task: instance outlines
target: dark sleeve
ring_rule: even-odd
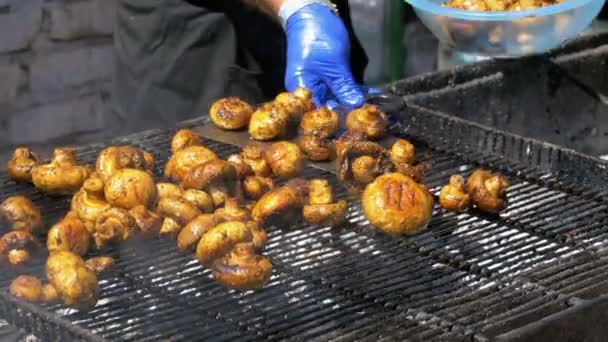
[[[367,55],[361,43],[355,34],[351,18],[348,0],[336,0],[332,1],[337,5],[341,17],[349,33],[351,45],[351,54],[350,58],[353,75],[358,83],[363,84],[365,68],[367,67],[368,61]]]

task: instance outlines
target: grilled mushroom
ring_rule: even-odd
[[[117,171],[125,168],[142,170],[151,173],[153,172],[154,160],[153,156],[149,153],[140,149],[130,146],[110,146],[101,151],[96,161],[96,171],[100,178],[105,182]]]
[[[465,182],[463,177],[459,175],[452,175],[450,178],[449,183],[442,188],[440,193],[439,200],[440,206],[449,211],[460,212],[466,211],[471,206],[471,199],[465,188]]]
[[[49,283],[42,286],[42,293],[41,300],[46,303],[54,303],[58,301],[59,299],[59,295],[57,291],[53,285]]]
[[[348,202],[341,200],[333,204],[325,204],[305,205],[303,208],[303,217],[305,221],[316,224],[323,225],[337,226],[341,224],[345,221],[348,208]]]
[[[360,193],[365,187],[368,184],[380,175],[393,171],[394,167],[385,149],[380,145],[374,142],[366,141],[347,141],[336,145],[339,150],[337,163],[338,171],[338,178],[349,192],[354,193]]]
[[[99,287],[97,277],[95,273],[87,268],[83,259],[77,255],[66,251],[59,251],[51,254],[47,260],[46,267],[46,273],[50,283],[55,289],[58,295],[66,306],[78,309],[86,310],[91,309],[96,305],[99,298]]]
[[[478,169],[472,173],[467,182],[467,190],[474,204],[481,210],[490,213],[497,213],[505,209],[507,205],[507,200],[505,191],[509,184],[506,178],[500,175],[496,175],[486,170]]]
[[[95,232],[95,223],[97,219],[103,212],[111,207],[111,205],[105,201],[104,188],[104,183],[94,172],[84,183],[81,189],[73,196],[71,203],[71,211],[76,214],[76,217],[80,219],[90,233]]]
[[[210,117],[212,122],[221,129],[228,130],[240,130],[248,125],[253,113],[253,108],[245,102],[235,97],[228,97],[214,102],[210,109]]]
[[[241,207],[239,201],[235,198],[227,197],[225,201],[225,206],[216,210],[214,214],[216,222],[220,223],[232,221],[246,222],[250,219],[250,215],[249,211]]]
[[[271,276],[273,265],[267,257],[256,254],[254,246],[250,243],[239,243],[227,254],[223,257],[215,261],[212,266],[214,279],[220,284],[226,287],[243,291],[255,290],[263,287],[269,280]]]
[[[333,148],[332,144],[330,140],[317,133],[300,136],[299,141],[299,146],[303,153],[307,156],[309,160],[314,161],[327,161],[333,159]]]
[[[397,139],[390,149],[390,157],[394,164],[408,164],[412,165],[414,162],[416,157],[415,152],[415,146],[408,141],[404,139]]]
[[[313,179],[308,182],[309,192],[309,204],[315,205],[318,204],[329,204],[333,202],[333,191],[328,181],[324,179]]]
[[[108,203],[114,206],[126,209],[131,209],[139,205],[143,205],[148,208],[157,200],[157,189],[153,179],[149,173],[135,169],[122,169],[117,171],[110,177],[105,185],[104,190],[105,197]]]
[[[25,275],[21,275],[13,280],[10,286],[9,291],[12,296],[20,298],[30,302],[38,302],[42,300],[43,294],[43,290],[42,285],[39,279],[33,276]]]
[[[184,148],[174,153],[165,166],[165,176],[169,177],[175,181],[180,182],[184,181],[191,169],[195,166],[210,160],[217,159],[217,155],[212,151],[203,146],[196,145]]]
[[[156,184],[157,192],[157,197],[160,198],[175,196],[176,197],[182,197],[184,192],[183,191],[178,185],[171,183],[162,183],[162,182]]]
[[[105,273],[113,268],[115,264],[114,258],[101,256],[102,257],[94,257],[86,260],[85,265],[89,270],[97,274]]]
[[[238,243],[247,242],[251,242],[253,239],[252,233],[245,223],[241,222],[224,222],[207,231],[202,237],[197,246],[196,253],[197,260],[203,264],[208,265],[217,259],[225,255],[235,247]]]
[[[289,128],[290,118],[289,114],[282,106],[271,104],[264,104],[257,109],[253,114],[249,123],[249,133],[254,140],[266,141],[285,136],[287,133]]]
[[[323,138],[328,138],[334,135],[340,127],[340,121],[337,113],[328,109],[327,107],[321,107],[319,109],[305,113],[300,124],[300,130],[302,135],[317,135]]]
[[[196,246],[204,234],[208,231],[216,226],[214,215],[210,214],[202,214],[187,224],[179,233],[177,239],[177,247],[180,252],[186,252],[194,250]]]
[[[297,193],[292,187],[287,186],[283,186],[267,193],[257,202],[255,204],[252,210],[252,218],[257,222],[265,226],[267,225],[288,223],[292,224],[296,222],[300,216],[302,204]]]
[[[157,236],[160,232],[163,221],[162,217],[146,208],[145,206],[140,205],[131,209],[129,213],[134,219],[139,232],[145,236],[152,237]]]
[[[52,162],[45,164],[36,165],[32,170],[32,180],[36,188],[50,195],[61,195],[70,194],[78,191],[84,182],[89,176],[91,171],[89,167],[84,165],[78,165],[76,161],[75,150],[68,148],[59,148],[54,150]]]
[[[81,256],[88,253],[91,235],[81,220],[73,217],[66,217],[51,227],[48,233],[47,246],[49,252],[62,251],[68,251]]]
[[[137,229],[136,221],[127,210],[120,208],[110,208],[103,212],[98,218],[96,222],[96,230],[93,235],[97,248],[101,250],[109,243],[125,241],[129,239]]]
[[[238,180],[242,180],[249,176],[253,175],[254,173],[252,168],[249,164],[245,162],[244,157],[240,154],[234,154],[229,156],[226,160],[233,165],[236,171],[236,175]]]
[[[197,206],[201,212],[206,213],[212,213],[214,210],[214,205],[213,198],[207,193],[205,191],[193,189],[188,189],[183,192],[183,198],[191,202]]]
[[[22,146],[18,146],[15,150],[13,154],[12,159],[8,161],[7,166],[7,174],[14,180],[18,182],[32,182],[32,171],[34,167],[40,164],[40,159],[37,154],[31,151],[30,147]]]
[[[202,146],[202,140],[199,135],[190,130],[186,129],[178,130],[172,139],[171,144],[171,150],[173,154],[177,153],[177,152],[182,150],[191,146]]]
[[[349,113],[346,119],[346,128],[351,131],[355,131],[363,133],[368,140],[375,140],[379,139],[386,134],[386,132],[388,125],[388,116],[374,105],[365,104],[363,107],[354,110]]]
[[[36,244],[33,236],[29,232],[23,231],[12,231],[3,235],[0,239],[0,264],[6,260],[9,265],[16,266],[22,265],[30,261],[31,257],[31,252],[35,250]]]
[[[298,88],[295,92],[291,93],[287,92],[280,93],[275,99],[274,104],[282,107],[286,110],[290,117],[290,121],[294,124],[299,123],[304,113],[305,113],[314,109],[314,104],[312,101],[312,92],[304,88]]]
[[[242,152],[243,161],[249,165],[252,169],[255,175],[263,177],[267,177],[271,175],[272,170],[268,162],[264,156],[264,149],[259,144],[255,143],[250,143],[243,147]]]
[[[157,206],[157,211],[161,216],[165,217],[160,232],[163,235],[177,235],[182,228],[197,217],[202,214],[201,212],[195,204],[181,197],[166,197],[160,199]]]
[[[409,177],[399,173],[390,173],[379,177],[372,183],[367,186],[362,197],[362,206],[365,215],[372,225],[387,234],[395,236],[407,234],[413,234],[425,229],[431,218],[433,205],[433,199],[425,186],[417,183]]]
[[[247,176],[242,182],[242,186],[244,194],[250,199],[254,200],[258,200],[260,198],[266,193],[274,188],[274,184],[271,178],[266,177],[254,176]]]
[[[23,196],[13,196],[8,198],[0,204],[0,215],[6,219],[10,224],[13,230],[23,230],[33,234],[35,234],[42,229],[42,223],[40,209],[29,199]]]
[[[286,179],[296,177],[302,170],[304,166],[304,161],[302,152],[296,144],[286,141],[282,141],[273,144],[267,148],[264,152],[265,157],[271,167],[273,174],[281,178]]]
[[[208,192],[212,197],[214,205],[217,207],[222,205],[226,196],[234,196],[238,185],[236,171],[235,167],[230,163],[226,161],[218,159],[214,159],[198,165],[192,168],[190,172],[183,182],[184,188],[203,190]]]

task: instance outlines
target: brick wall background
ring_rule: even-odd
[[[103,133],[111,117],[110,98],[110,86],[113,63],[112,35],[114,22],[115,0],[0,0],[0,147],[2,156],[15,145],[24,143],[42,147],[53,144],[76,143],[94,139]]]

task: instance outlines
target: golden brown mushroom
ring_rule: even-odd
[[[126,209],[131,209],[139,205],[143,205],[149,209],[157,199],[157,188],[151,175],[147,172],[135,169],[122,169],[117,171],[110,177],[105,185],[104,190],[105,198],[110,205]]]
[[[177,153],[177,152],[182,150],[191,146],[202,146],[202,140],[200,136],[192,131],[187,129],[180,129],[176,133],[172,139],[171,144],[171,150],[173,154]]]
[[[243,147],[241,155],[242,155],[244,162],[248,164],[252,169],[255,175],[263,177],[267,177],[270,176],[272,171],[268,162],[264,156],[264,148],[260,144],[256,143],[250,143]]]
[[[309,204],[313,205],[320,204],[328,204],[333,203],[333,191],[328,181],[324,179],[314,179],[309,181],[308,185],[309,187]]]
[[[304,162],[303,153],[297,145],[291,142],[283,141],[272,144],[264,151],[264,155],[270,166],[274,175],[284,179],[287,179],[295,177],[301,172],[304,166]]]
[[[153,173],[154,159],[152,155],[140,149],[130,146],[110,146],[101,151],[96,161],[96,171],[100,178],[105,182],[118,170],[127,168],[130,169],[136,169]]]
[[[332,160],[334,156],[333,145],[331,141],[327,138],[325,138],[320,135],[316,133],[314,134],[302,135],[299,139],[299,146],[302,151],[307,157],[310,161],[325,161]]]
[[[196,246],[204,234],[208,231],[216,226],[214,215],[210,214],[202,214],[187,224],[179,233],[177,239],[177,247],[180,252],[186,252],[194,250]]]
[[[407,234],[413,234],[425,229],[431,218],[433,205],[433,198],[425,186],[417,183],[409,177],[399,173],[390,173],[379,177],[372,183],[367,186],[362,197],[362,205],[365,216],[371,224],[388,235],[396,236]]]
[[[40,209],[29,199],[23,196],[13,196],[8,198],[0,204],[0,215],[11,224],[11,228],[14,230],[23,230],[33,234],[35,234],[40,231],[42,227],[42,223]]]
[[[128,240],[134,233],[137,229],[137,225],[135,220],[126,209],[119,208],[110,208],[103,212],[98,218],[96,222],[96,230],[93,236],[97,248],[101,250],[109,243],[119,242]]]
[[[33,276],[25,275],[21,275],[14,279],[11,284],[9,290],[10,294],[15,297],[23,299],[29,302],[37,302],[41,301],[43,294],[43,290],[42,285],[39,279]]]
[[[297,192],[291,187],[287,186],[283,186],[267,193],[255,204],[252,210],[252,218],[257,222],[265,226],[275,224],[283,224],[288,223],[292,224],[296,222],[300,216],[302,205]]]
[[[305,221],[320,225],[336,226],[341,224],[345,221],[348,208],[348,204],[345,200],[340,200],[333,204],[327,204],[305,205],[303,208],[303,217]]]
[[[105,273],[113,268],[115,264],[114,258],[101,256],[102,257],[94,257],[86,260],[85,265],[89,270],[97,274]]]
[[[401,164],[403,163],[412,165],[416,158],[414,145],[408,141],[404,139],[397,139],[389,151],[391,159],[395,164]]]
[[[265,256],[257,255],[254,246],[250,243],[239,243],[233,248],[231,252],[214,262],[212,267],[214,279],[220,284],[226,287],[243,291],[255,290],[263,287],[269,280],[271,276],[273,266],[269,259]]]
[[[352,193],[359,193],[372,181],[378,176],[394,170],[394,166],[390,159],[386,150],[380,145],[374,142],[366,141],[359,141],[357,137],[351,140],[343,138],[344,140],[337,144],[338,155],[337,164],[337,171],[338,178],[348,191]]]
[[[214,205],[213,198],[207,193],[205,191],[193,189],[185,190],[182,197],[196,205],[202,213],[212,213],[214,210]]]
[[[71,211],[82,221],[89,232],[92,233],[95,231],[95,223],[97,219],[103,212],[111,207],[111,205],[105,201],[104,188],[104,183],[94,172],[84,183],[81,189],[73,196],[71,203]]]
[[[334,135],[340,127],[340,121],[337,113],[328,109],[327,107],[321,107],[319,109],[305,113],[300,124],[301,135],[311,135],[315,134],[323,138],[328,138]]]
[[[459,175],[452,175],[450,178],[449,183],[442,188],[439,197],[439,202],[442,207],[447,210],[457,212],[464,212],[471,206],[471,199],[465,188],[465,182],[463,177]]]
[[[227,196],[224,207],[216,210],[214,214],[216,222],[219,224],[220,223],[232,221],[247,222],[250,218],[250,213],[245,209],[241,207],[239,202],[236,198],[228,197]]]
[[[229,156],[226,160],[233,165],[236,171],[236,175],[238,180],[242,180],[249,176],[253,175],[254,173],[252,168],[249,164],[245,162],[244,157],[240,154],[234,154]]]
[[[274,183],[271,178],[266,177],[254,176],[248,176],[242,181],[242,185],[243,191],[247,198],[254,200],[258,200],[260,198],[266,193],[274,188]]]
[[[40,164],[40,159],[37,154],[31,151],[30,147],[22,146],[18,146],[15,150],[13,154],[12,159],[8,161],[7,166],[7,174],[14,180],[18,182],[32,182],[32,171],[34,167]]]
[[[386,134],[389,121],[386,114],[379,109],[374,105],[365,104],[363,107],[353,110],[347,115],[346,122],[346,130],[360,132],[365,135],[366,139],[373,140],[379,139]]]
[[[247,242],[251,242],[253,238],[251,231],[244,222],[224,222],[207,231],[202,237],[197,246],[196,253],[197,260],[203,264],[207,265],[211,263],[215,260],[225,255],[235,247],[238,243]]]
[[[221,129],[228,130],[240,130],[248,125],[253,113],[253,108],[245,102],[235,97],[228,97],[214,102],[210,109],[210,117],[212,122]]]
[[[281,106],[268,103],[259,107],[253,114],[249,123],[249,127],[248,129],[249,133],[253,139],[263,141],[273,140],[273,139],[287,135],[291,119],[289,113]]]
[[[152,237],[157,236],[160,232],[163,221],[162,217],[143,206],[142,204],[131,209],[129,213],[134,219],[139,232],[145,236]]]
[[[214,159],[198,165],[192,168],[190,172],[183,182],[183,187],[190,189],[204,190],[212,197],[214,205],[217,207],[222,205],[226,196],[235,196],[238,184],[236,170],[232,164],[226,161],[219,159]]]
[[[47,246],[49,252],[62,251],[68,251],[81,256],[88,253],[91,235],[81,220],[73,217],[66,217],[51,227],[48,233]]]
[[[304,88],[301,87],[292,93],[286,92],[280,93],[275,99],[274,104],[282,107],[286,110],[290,117],[290,121],[294,124],[298,124],[301,119],[303,114],[314,109],[315,107],[312,101],[312,92]]]
[[[87,268],[83,259],[77,255],[66,251],[59,251],[51,254],[47,260],[46,267],[46,273],[50,283],[55,289],[58,295],[63,301],[65,305],[72,308],[86,310],[91,309],[96,305],[99,298],[99,287],[97,277],[95,273]]]
[[[195,204],[181,197],[166,197],[160,199],[157,205],[157,213],[164,217],[163,223],[160,230],[160,234],[163,235],[176,236],[184,226],[203,213],[201,212]]]
[[[19,266],[29,262],[31,258],[31,253],[36,249],[36,244],[33,236],[29,233],[25,231],[12,231],[3,235],[0,239],[0,264],[5,260],[12,266]]]
[[[474,204],[481,210],[490,213],[497,213],[505,209],[507,205],[507,200],[505,191],[509,184],[506,178],[500,175],[496,175],[486,170],[478,169],[472,173],[467,182],[467,190]]]
[[[46,303],[54,303],[58,301],[59,299],[59,294],[58,294],[56,289],[55,288],[52,284],[45,284],[42,288],[42,293],[41,300]]]
[[[175,181],[182,182],[187,176],[191,169],[195,166],[210,160],[217,159],[217,155],[212,151],[203,146],[196,145],[194,146],[190,146],[175,152],[165,166],[165,176],[169,177]]]
[[[32,169],[32,181],[38,189],[50,195],[59,195],[72,194],[79,190],[83,183],[89,176],[91,172],[90,168],[85,165],[78,165],[76,161],[75,150],[68,148],[59,148],[54,150],[52,162],[45,164],[38,165]]]
[[[173,183],[165,183],[161,182],[156,184],[157,190],[157,196],[160,200],[160,198],[175,196],[176,197],[182,197],[183,195],[183,190],[177,185]]]

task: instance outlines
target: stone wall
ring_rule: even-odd
[[[80,134],[89,134],[102,131],[107,125],[110,115],[110,98],[109,94],[113,61],[112,36],[115,11],[115,0],[0,0],[0,145],[4,149],[9,149],[16,144],[26,143],[34,145]]]

